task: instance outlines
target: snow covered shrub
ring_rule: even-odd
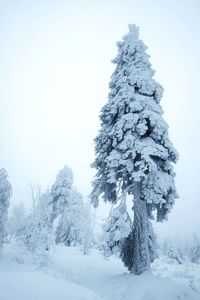
[[[8,214],[9,200],[12,194],[12,188],[10,182],[9,182],[7,173],[5,169],[0,169],[0,256],[2,255],[3,245],[5,243],[5,239],[7,234],[7,224]]]
[[[26,219],[24,225],[21,229],[18,235],[18,239],[22,241],[27,248],[32,254],[37,263],[41,266],[46,266],[50,257],[50,251],[54,241],[53,231],[51,221],[51,206],[48,204],[52,201],[50,193],[46,192],[47,193],[41,194],[35,207],[33,207],[31,213]]]
[[[172,245],[168,248],[167,253],[167,255],[170,259],[175,260],[178,264],[182,264],[182,259],[180,257],[178,250]]]
[[[130,236],[124,245],[129,248],[122,251],[127,255],[132,257],[126,258],[123,253],[122,259],[131,273],[140,274],[150,268],[150,262],[153,256],[150,252],[149,243],[149,220],[153,218],[154,211],[158,222],[165,220],[172,207],[177,196],[174,181],[173,163],[177,160],[177,153],[169,139],[168,134],[168,126],[162,117],[163,111],[160,103],[163,93],[163,89],[157,81],[153,78],[154,72],[149,61],[149,56],[146,52],[146,47],[143,42],[139,39],[138,28],[134,25],[129,25],[129,32],[118,45],[118,53],[113,62],[116,66],[110,82],[110,90],[108,102],[102,109],[100,118],[101,120],[101,128],[95,140],[96,145],[95,150],[96,154],[96,158],[92,166],[97,169],[96,177],[93,183],[93,189],[91,195],[93,205],[97,207],[100,196],[106,201],[109,201],[115,204],[119,201],[120,194],[127,193],[132,196],[134,215],[134,222]],[[128,250],[130,247],[132,251]]]

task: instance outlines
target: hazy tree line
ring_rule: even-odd
[[[88,204],[84,203],[82,195],[73,187],[73,175],[71,169],[66,165],[58,174],[54,183],[51,188],[43,193],[39,187],[30,187],[29,193],[32,201],[32,206],[28,213],[26,211],[22,203],[14,206],[8,219],[8,213],[9,199],[11,195],[11,186],[8,180],[7,175],[5,170],[1,170],[0,176],[1,182],[1,222],[4,226],[1,227],[1,245],[6,242],[16,241],[21,243],[29,251],[33,254],[35,261],[41,265],[46,265],[49,259],[54,245],[61,243],[67,246],[80,246],[84,254],[88,253],[93,241],[93,234],[91,224],[91,219],[90,208]]]

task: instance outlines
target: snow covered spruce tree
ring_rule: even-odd
[[[51,201],[52,211],[52,216],[51,220],[54,224],[55,230],[55,239],[56,243],[64,243],[66,246],[77,245],[77,244],[82,245],[84,253],[87,253],[89,248],[91,244],[92,238],[91,220],[89,217],[89,211],[86,211],[84,204],[82,195],[73,187],[73,175],[71,170],[68,166],[64,166],[64,167],[58,174],[55,182],[51,189],[52,203]]]
[[[65,207],[68,203],[69,200],[71,196],[73,183],[73,176],[72,171],[66,164],[59,172],[56,178],[56,180],[51,189],[52,201],[52,221],[54,221],[57,217],[63,213]]]
[[[10,182],[9,182],[7,173],[5,169],[0,169],[0,256],[1,256],[3,248],[3,245],[5,241],[6,234],[6,230],[8,215],[9,199],[11,196],[12,192],[12,188]]]
[[[116,66],[115,70],[111,78],[108,103],[102,109],[100,118],[101,120],[101,129],[95,140],[96,144],[96,159],[92,166],[97,169],[96,179],[93,184],[93,189],[91,195],[94,206],[98,205],[100,194],[105,201],[109,201],[115,204],[119,200],[119,195],[125,192],[133,196],[133,202],[134,218],[132,231],[124,243],[121,255],[123,261],[131,273],[140,274],[150,268],[150,261],[153,255],[149,250],[154,248],[149,246],[149,238],[153,238],[153,235],[149,233],[150,226],[148,221],[153,218],[153,211],[156,212],[157,221],[163,221],[171,209],[177,196],[174,181],[173,163],[177,161],[177,153],[169,139],[168,134],[168,126],[162,116],[163,112],[160,103],[164,89],[153,78],[154,72],[149,61],[149,56],[146,52],[146,47],[143,42],[139,39],[138,28],[134,25],[129,25],[129,32],[118,45],[118,54],[113,62]]]

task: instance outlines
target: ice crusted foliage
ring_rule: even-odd
[[[5,169],[0,169],[0,256],[1,256],[3,248],[3,246],[7,232],[6,227],[7,227],[8,211],[9,204],[9,200],[12,194],[12,188],[10,182],[9,182],[7,173]]]
[[[130,25],[128,34],[124,36],[122,41],[118,43],[118,54],[113,61],[116,66],[115,70],[111,78],[109,98],[107,103],[102,109],[100,117],[101,121],[101,128],[98,135],[95,140],[96,146],[95,145],[96,158],[92,166],[97,169],[96,177],[93,186],[91,197],[94,206],[98,205],[99,198],[102,194],[104,201],[109,201],[115,204],[118,200],[119,190],[123,193],[125,191],[130,195],[134,195],[134,248],[137,244],[141,245],[142,249],[134,249],[136,260],[133,264],[143,265],[143,267],[131,271],[135,273],[140,273],[149,268],[150,259],[148,249],[148,224],[147,220],[153,218],[153,211],[155,211],[157,216],[157,221],[163,221],[174,204],[174,200],[177,196],[174,180],[174,173],[172,163],[176,162],[178,155],[168,137],[168,126],[162,116],[163,112],[160,103],[163,93],[163,89],[157,81],[153,78],[154,72],[149,61],[149,56],[146,52],[147,48],[139,38],[138,29],[135,25]]]
[[[56,220],[54,219],[59,215],[63,213],[64,209],[68,204],[68,200],[70,199],[72,191],[73,179],[73,175],[71,169],[67,166],[63,166],[65,167],[61,170],[60,170],[58,174],[55,182],[52,187],[51,191],[52,199],[52,220]]]
[[[112,209],[106,223],[105,222],[103,236],[103,241],[102,246],[104,254],[106,257],[114,254],[115,255],[119,255],[121,251],[122,247],[123,240],[128,237],[129,234],[131,230],[131,220],[126,210],[125,210],[123,205],[119,205],[121,206]]]

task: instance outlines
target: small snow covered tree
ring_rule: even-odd
[[[52,221],[54,221],[59,215],[63,213],[64,209],[68,204],[68,202],[71,197],[73,181],[73,175],[71,170],[68,166],[64,166],[64,168],[60,170],[58,174],[55,182],[52,187],[51,191],[52,199]]]
[[[87,213],[85,208],[82,195],[76,191],[73,187],[73,175],[71,169],[66,165],[57,175],[56,181],[52,187],[51,191],[52,199],[52,217],[51,219],[54,224],[56,228],[56,233],[55,231],[56,239],[55,238],[56,243],[63,243],[67,246],[76,245],[82,245],[84,253],[87,253],[91,243],[91,239],[92,233],[90,220],[88,211]]]
[[[6,233],[7,233],[6,230],[8,215],[9,200],[12,194],[12,188],[10,182],[9,182],[7,173],[5,169],[0,169],[0,256],[1,256],[3,248],[3,245],[5,241]]]
[[[82,230],[82,220],[83,222],[82,216],[84,212],[84,209],[82,195],[75,190],[71,193],[71,194],[66,204],[65,205],[63,213],[60,218],[56,232],[56,243],[63,243],[67,246],[75,245],[77,244],[81,244]]]
[[[172,207],[177,196],[174,181],[173,163],[177,161],[177,153],[169,139],[168,134],[168,126],[162,117],[163,112],[160,102],[164,90],[154,78],[153,80],[154,72],[149,61],[149,56],[146,52],[146,47],[143,42],[139,39],[138,28],[134,25],[129,25],[129,32],[118,45],[118,54],[113,61],[116,67],[111,79],[108,103],[102,108],[101,117],[101,129],[95,140],[96,144],[96,158],[93,165],[97,170],[96,179],[93,184],[93,189],[91,195],[94,206],[98,205],[100,194],[105,201],[109,201],[115,204],[118,200],[120,192],[125,192],[133,196],[134,224],[132,231],[122,251],[122,259],[131,273],[140,274],[150,268],[149,233],[149,220],[153,218],[153,211],[156,211],[157,221],[163,221]]]
[[[103,235],[103,241],[102,245],[104,254],[106,257],[114,254],[118,256],[121,252],[124,239],[125,239],[129,236],[131,229],[132,223],[130,218],[124,206],[120,204],[118,207],[114,208],[112,207],[110,214],[104,226]]]

